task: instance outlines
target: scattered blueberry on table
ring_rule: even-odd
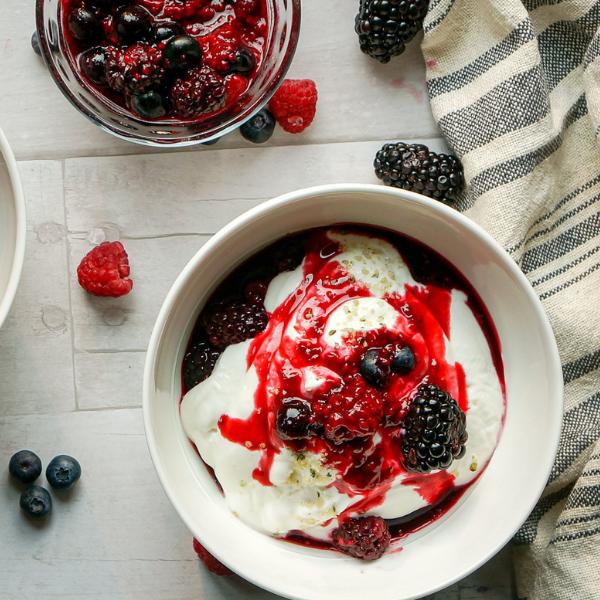
[[[276,123],[274,117],[268,109],[262,109],[243,124],[240,127],[240,132],[245,139],[251,142],[260,144],[269,140],[273,133]]]
[[[52,500],[48,491],[42,487],[37,485],[33,485],[29,487],[21,494],[19,503],[22,510],[28,515],[35,518],[42,518],[48,515],[52,508]]]
[[[9,462],[9,474],[17,481],[24,484],[29,484],[36,480],[42,472],[42,464],[40,459],[34,452],[27,450],[21,450],[13,455]]]
[[[68,490],[78,481],[81,475],[81,467],[78,461],[72,457],[67,455],[59,455],[51,460],[46,469],[46,478],[48,482],[54,489],[63,490]]]

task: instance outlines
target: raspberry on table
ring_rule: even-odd
[[[286,79],[281,84],[269,102],[269,109],[277,122],[287,133],[299,133],[305,130],[313,121],[316,113],[316,107],[318,96],[316,85],[311,79],[298,80]]]
[[[202,546],[198,540],[194,537],[193,542],[193,547],[198,556],[210,571],[220,576],[232,576],[234,573],[219,561]]]
[[[77,270],[78,280],[81,286],[92,295],[116,297],[125,295],[131,291],[133,283],[129,278],[130,268],[127,254],[121,242],[104,242],[92,249],[82,260]]]
[[[40,459],[34,452],[27,450],[21,450],[13,455],[10,459],[9,464],[9,473],[13,478],[21,483],[30,484],[41,474],[42,468],[42,464]]]
[[[164,79],[165,71],[162,61],[162,52],[158,49],[145,43],[139,42],[123,50],[112,45],[105,50],[105,70],[106,80],[109,86],[116,91],[123,92],[138,93],[159,87]]]
[[[417,393],[412,399],[403,424],[402,441],[402,450],[405,468],[410,471],[425,473],[436,470],[449,468],[454,459],[460,459],[465,453],[468,436],[466,428],[466,415],[449,393],[434,384],[424,384],[418,387]]]
[[[213,112],[223,107],[226,101],[226,90],[224,77],[208,66],[203,66],[189,70],[183,77],[177,79],[171,88],[170,95],[173,111],[182,118],[190,118]]]
[[[391,538],[390,532],[386,522],[379,516],[366,516],[350,519],[345,521],[333,531],[332,535],[334,547],[347,554],[365,560],[374,560],[381,557],[390,544]]]
[[[361,51],[383,63],[389,62],[391,58],[404,52],[406,46],[423,27],[423,22],[427,12],[428,0],[405,0],[401,1],[387,0],[361,0],[358,13],[355,18],[355,30],[358,35]]]
[[[218,303],[206,312],[204,326],[212,345],[218,349],[222,349],[232,344],[240,343],[255,336],[266,328],[268,321],[268,316],[263,306],[240,301],[234,300],[227,303]]]
[[[385,144],[378,152],[374,161],[375,174],[386,185],[412,191],[435,199],[448,204],[456,199],[464,186],[464,176],[462,166],[455,156],[441,153],[437,154],[422,144],[407,144],[403,142]]]

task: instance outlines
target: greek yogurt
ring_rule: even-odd
[[[188,391],[181,402],[182,425],[205,463],[213,469],[231,511],[251,527],[277,537],[299,536],[327,542],[340,522],[350,517],[372,514],[391,521],[408,517],[440,503],[448,494],[461,492],[476,480],[488,464],[500,436],[505,407],[500,356],[492,325],[472,288],[447,264],[453,276],[448,279],[438,271],[433,283],[413,273],[414,265],[408,264],[390,234],[364,229],[334,228],[312,232],[307,237],[305,255],[298,268],[278,274],[270,281],[263,304],[270,318],[266,329],[253,338],[225,347],[209,377]],[[403,418],[419,385],[433,383],[451,394],[465,414],[468,437],[462,457],[454,460],[448,468],[419,473],[407,468],[402,453]],[[398,344],[408,346],[414,354],[415,366],[406,374],[389,373],[382,385],[372,385],[360,374],[366,351]],[[315,426],[305,436],[287,437],[277,428],[278,410],[291,399],[314,411]],[[401,238],[410,248],[413,242]]]

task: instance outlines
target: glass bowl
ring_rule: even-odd
[[[56,84],[69,101],[86,117],[104,130],[122,139],[150,146],[184,146],[212,141],[237,128],[265,105],[283,80],[294,54],[298,39],[300,23],[300,0],[265,0],[267,25],[261,61],[257,67],[256,74],[248,88],[231,107],[198,118],[182,119],[167,117],[154,120],[144,119],[118,103],[102,92],[102,87],[96,88],[81,74],[77,59],[63,32],[66,19],[64,8],[66,0],[36,0],[36,26],[43,58]]]

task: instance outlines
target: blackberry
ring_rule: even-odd
[[[268,323],[268,316],[263,306],[235,300],[227,303],[219,303],[209,310],[205,317],[205,329],[211,344],[219,349],[223,349],[229,345],[239,343],[252,338],[265,329]]]
[[[192,118],[215,111],[224,106],[226,99],[224,78],[208,66],[204,66],[189,70],[185,76],[176,80],[170,91],[170,98],[174,112],[181,118]]]
[[[165,75],[165,70],[162,64],[162,53],[157,49],[145,43],[138,43],[131,46],[124,51],[114,46],[108,47],[105,52],[105,72],[108,85],[117,92],[139,93],[159,87]]]
[[[42,464],[40,459],[34,452],[27,450],[21,450],[13,455],[10,459],[9,464],[9,473],[15,480],[25,484],[32,483],[41,474],[42,468]]]
[[[458,159],[454,155],[438,154],[430,150],[427,146],[420,144],[406,144],[402,142],[386,144],[378,151],[374,162],[375,174],[386,185],[412,191],[435,199],[448,204],[456,199],[464,185],[464,177],[462,167]]]
[[[419,387],[416,395],[412,400],[403,424],[402,439],[402,450],[405,468],[410,471],[425,473],[436,470],[449,468],[454,459],[462,458],[465,453],[465,446],[468,436],[465,425],[466,421],[465,414],[449,393],[432,384],[424,384]]]
[[[389,62],[391,58],[404,52],[405,46],[423,27],[423,23],[428,7],[428,0],[360,0],[359,11],[355,19],[355,30],[359,37],[360,50],[383,63]]]
[[[278,433],[283,440],[306,439],[312,435],[315,421],[315,416],[313,412],[311,404],[305,400],[300,398],[286,398],[277,411],[276,416],[276,428]]]
[[[249,303],[257,305],[263,304],[268,288],[268,282],[263,279],[252,279],[244,286],[243,293],[244,297]]]
[[[352,556],[365,560],[374,560],[381,557],[390,544],[391,538],[388,526],[382,518],[377,516],[366,516],[347,520],[332,532],[332,538],[334,547]]]
[[[220,351],[212,346],[206,340],[200,340],[193,343],[186,353],[183,360],[183,381],[185,393],[210,376],[213,370],[217,360],[221,353]]]

